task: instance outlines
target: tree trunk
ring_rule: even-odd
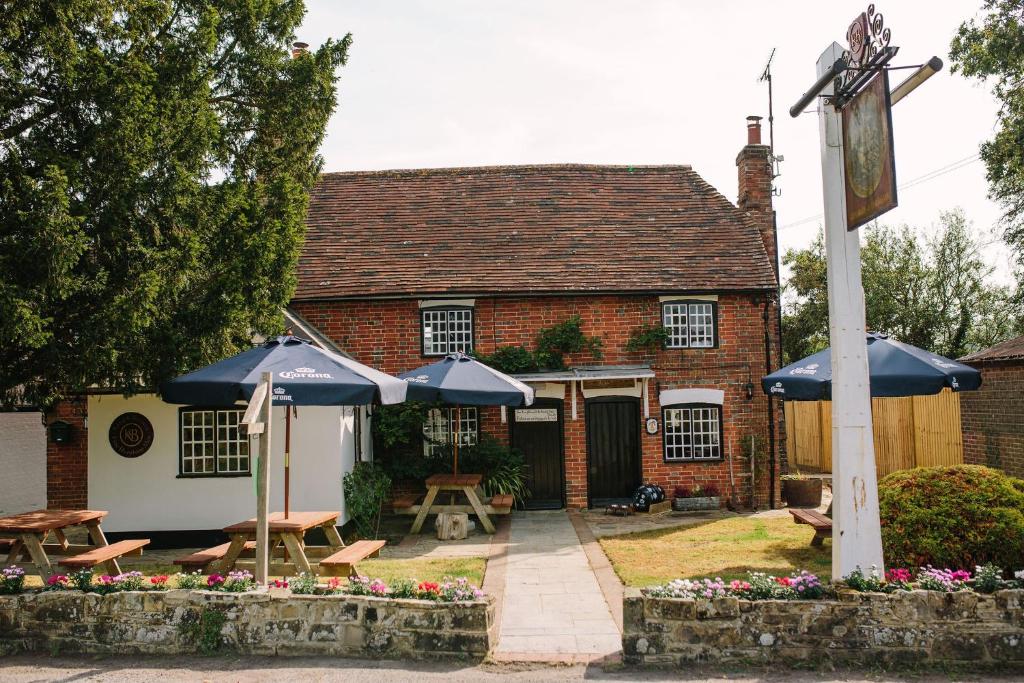
[[[439,513],[435,524],[437,531],[437,536],[439,540],[456,540],[465,539],[468,534],[468,514],[464,513]]]

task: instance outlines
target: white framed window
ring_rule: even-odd
[[[460,411],[455,408],[442,408],[432,409],[428,414],[423,426],[424,445],[423,452],[425,456],[434,456],[446,449],[448,445],[452,443],[452,435],[456,430],[457,415],[461,422],[458,430],[460,447],[477,445],[479,433],[478,410],[474,407],[462,407]]]
[[[240,433],[239,424],[244,411],[234,409],[182,408],[179,417],[180,460],[178,473],[183,476],[234,476],[251,474],[249,439]]]
[[[713,348],[717,342],[717,303],[712,301],[673,301],[662,303],[662,324],[668,333],[666,348]]]
[[[663,408],[663,432],[664,458],[666,462],[712,460],[720,459],[722,435],[721,408],[716,405],[691,404]]]
[[[422,350],[424,356],[437,356],[455,352],[471,352],[473,347],[473,309],[465,307],[437,308],[422,309],[421,314]]]

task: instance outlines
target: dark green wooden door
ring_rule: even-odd
[[[603,397],[586,400],[586,421],[589,501],[592,507],[599,507],[615,502],[628,502],[640,483],[641,466],[640,429],[640,404],[638,399],[623,397]]]

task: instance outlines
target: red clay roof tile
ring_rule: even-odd
[[[332,173],[324,174],[311,193],[305,245],[299,263],[295,301],[368,296],[598,292],[666,292],[775,289],[773,270],[758,233],[746,216],[687,166],[635,166],[545,165]]]

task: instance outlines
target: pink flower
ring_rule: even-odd
[[[912,579],[912,574],[908,569],[902,568],[894,568],[886,572],[886,580],[892,583],[909,583]]]
[[[224,583],[225,579],[222,575],[218,574],[211,574],[207,580],[207,586],[212,587],[218,586]]]

